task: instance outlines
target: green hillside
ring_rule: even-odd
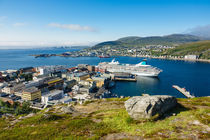
[[[78,104],[73,106],[75,111],[70,114],[63,113],[60,108],[67,105],[59,105],[46,109],[28,117],[17,119],[21,117],[16,115],[16,118],[0,118],[0,139],[3,140],[16,139],[14,140],[23,139],[38,140],[47,139],[87,139],[157,139],[208,139],[210,136],[210,119],[209,115],[210,111],[210,97],[199,97],[201,98],[185,99],[178,99],[178,106],[160,118],[156,118],[148,120],[143,119],[138,121],[136,121],[130,118],[124,107],[124,101],[127,99],[114,98],[116,99],[104,99],[86,102],[86,103],[82,105]]]
[[[92,47],[92,49],[96,49],[100,48],[107,47],[107,46],[112,48],[127,47],[141,47],[147,45],[175,45],[189,42],[193,42],[202,40],[202,39],[196,36],[191,35],[179,34],[171,34],[173,35],[164,36],[160,36],[142,37],[133,36],[121,38],[115,41],[109,41],[100,43]]]
[[[172,49],[169,49],[165,52],[163,54],[178,56],[181,56],[188,55],[192,54],[200,56],[199,58],[204,59],[210,59],[210,41],[200,41],[196,42],[184,44]]]

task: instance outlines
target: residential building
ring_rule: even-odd
[[[70,74],[69,72],[66,76],[67,80],[69,80],[69,81],[74,79],[75,80],[78,82],[82,80],[85,80],[91,76],[86,72],[81,72],[80,73],[76,73]]]
[[[79,81],[84,80],[85,80],[91,76],[87,73],[85,72],[79,72],[81,73],[76,73],[74,74],[74,78],[72,79],[74,79],[79,82]]]
[[[26,86],[22,83],[17,83],[19,84],[14,84],[7,86],[2,89],[2,92],[4,92],[8,94],[13,94],[17,91],[20,91],[24,89],[25,87]]]
[[[108,78],[106,77],[92,77],[92,79],[95,83],[96,81],[96,86],[99,88],[105,85],[106,83],[107,85]]]
[[[25,100],[29,101],[40,100],[41,98],[41,92],[38,88],[34,87],[30,87],[32,88],[27,88],[23,91],[22,95],[22,99]]]
[[[95,71],[95,66],[88,65],[87,67],[88,71],[92,72]]]
[[[44,78],[38,78],[38,79],[31,81],[26,82],[24,83],[26,88],[33,87],[34,86],[38,86],[44,84]]]
[[[37,71],[36,70],[36,69],[32,67],[27,67],[19,69],[20,74],[28,72],[32,73]]]
[[[63,85],[64,81],[60,78],[56,78],[58,77],[51,79],[46,81],[46,82],[43,83],[48,84],[48,89],[50,90],[57,89],[61,89],[59,90],[63,89]]]
[[[71,80],[64,83],[66,83],[66,87],[70,89],[71,88],[75,85],[76,85],[77,81],[76,83],[76,80],[72,79],[74,80]]]

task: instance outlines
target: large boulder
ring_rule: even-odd
[[[135,119],[136,120],[143,118],[150,118],[155,115],[157,114],[162,115],[167,111],[171,109],[176,106],[177,102],[176,98],[172,96],[164,95],[157,95],[153,96],[145,95],[143,96],[135,96],[131,98],[125,102],[125,107],[127,111],[131,118]]]

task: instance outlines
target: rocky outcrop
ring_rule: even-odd
[[[63,106],[61,109],[62,112],[66,114],[71,114],[76,111],[75,110],[72,106],[71,106]]]
[[[128,113],[133,119],[137,120],[141,118],[150,118],[155,115],[158,114],[162,115],[163,114],[167,111],[171,109],[176,106],[177,102],[176,98],[171,96],[165,95],[157,95],[153,96],[145,95],[143,96],[136,96],[131,98],[125,102],[125,107]]]

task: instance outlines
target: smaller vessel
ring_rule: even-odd
[[[109,55],[105,55],[103,54],[97,57],[102,58],[110,58],[110,56]]]

